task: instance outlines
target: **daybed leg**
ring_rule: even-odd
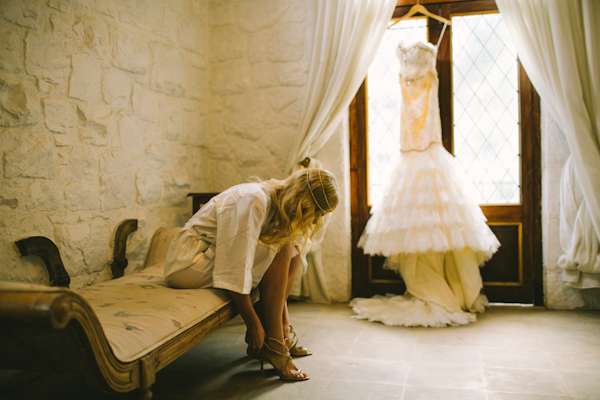
[[[131,392],[131,395],[132,399],[137,400],[148,400],[152,399],[153,395],[153,394],[150,388],[138,388]]]

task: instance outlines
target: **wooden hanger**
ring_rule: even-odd
[[[419,13],[448,25],[451,25],[451,21],[438,15],[434,14],[430,12],[422,5],[417,2],[417,3],[411,7],[407,14],[406,14],[397,20],[391,25],[387,28],[390,28],[399,22],[406,19],[410,18],[416,14]]]

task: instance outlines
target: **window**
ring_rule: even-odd
[[[481,206],[491,228],[503,246],[481,270],[487,296],[492,301],[543,304],[542,286],[540,188],[539,99],[519,62],[514,48],[493,0],[472,0],[452,1],[441,0],[425,5],[430,11],[452,21],[442,38],[437,55],[437,62],[442,139],[445,148],[454,155],[467,174],[471,191]],[[366,297],[376,294],[403,293],[405,289],[399,276],[383,268],[383,257],[368,257],[356,245],[370,215],[370,207],[380,199],[400,150],[400,106],[399,67],[395,49],[400,41],[426,40],[436,44],[444,26],[436,20],[424,18],[412,18],[395,24],[386,32],[384,40],[363,84],[350,107],[350,127],[353,263],[353,295]],[[411,0],[406,0],[410,5],[396,7],[394,18],[399,18],[410,10]]]

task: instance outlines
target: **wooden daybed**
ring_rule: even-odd
[[[152,397],[151,387],[155,381],[155,374],[237,315],[227,292],[217,289],[173,289],[166,286],[163,279],[162,263],[173,235],[179,228],[160,229],[154,234],[141,272],[122,276],[127,263],[124,246],[128,235],[137,229],[137,220],[127,220],[119,227],[115,240],[115,258],[113,262],[113,275],[121,277],[80,290],[10,282],[0,282],[0,369],[66,373],[80,376],[97,389],[107,392],[133,392],[138,397],[148,399]],[[51,284],[67,286],[69,281],[57,250],[50,250],[54,244],[46,238],[35,237],[16,242],[22,255],[39,255],[48,267]]]

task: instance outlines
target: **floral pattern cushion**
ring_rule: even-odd
[[[105,282],[77,291],[89,303],[99,319],[105,334],[116,357],[125,362],[139,358],[176,336],[183,330],[193,326],[229,303],[230,299],[227,293],[219,289],[175,289],[167,287],[164,281],[162,264],[157,264],[140,272],[110,281]]]

